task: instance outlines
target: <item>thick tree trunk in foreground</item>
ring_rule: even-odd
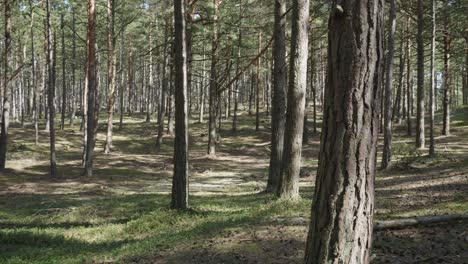
[[[393,105],[392,101],[393,97],[392,91],[393,87],[393,68],[394,60],[395,40],[396,18],[396,5],[395,0],[390,0],[390,17],[389,21],[388,44],[387,62],[386,69],[386,77],[384,101],[384,142],[382,160],[382,169],[386,169],[390,166],[392,159],[392,124],[393,126],[392,117],[393,111],[392,107]],[[400,100],[397,97],[396,100]]]
[[[308,38],[309,8],[309,0],[293,0],[292,29],[291,56],[289,78],[289,84],[287,98],[287,107],[285,129],[283,155],[280,182],[278,188],[277,195],[282,198],[289,199],[294,199],[299,197],[299,174],[301,165],[302,143],[304,119],[305,101],[307,82]]]
[[[177,209],[186,209],[188,206],[188,151],[188,112],[187,91],[188,83],[187,60],[186,22],[185,5],[185,0],[174,0],[174,7],[175,35],[175,87],[175,130],[174,153],[174,171],[172,187],[172,196],[171,207]]]
[[[425,119],[424,121],[425,113],[425,104],[424,69],[424,35],[423,37],[424,29],[424,5],[423,0],[418,0],[417,10],[418,18],[417,51],[417,57],[418,61],[417,70],[417,114],[416,137],[416,148],[424,148],[425,144],[425,131],[424,127]]]
[[[88,0],[88,21],[87,44],[87,84],[88,89],[87,98],[87,125],[86,129],[87,137],[87,142],[85,152],[84,172],[84,176],[92,176],[93,164],[93,158],[95,142],[95,129],[96,123],[95,112],[97,88],[96,67],[96,51],[95,53],[96,45],[96,25],[95,0]]]
[[[275,35],[273,54],[274,59],[273,80],[273,91],[272,114],[271,123],[272,121],[271,147],[270,162],[268,180],[266,190],[268,192],[273,192],[277,190],[281,175],[281,165],[283,153],[283,148],[285,124],[286,98],[285,96],[286,76],[286,42],[285,38],[286,32],[286,19],[285,15],[286,11],[286,0],[275,0]]]
[[[6,165],[6,158],[8,139],[8,132],[10,117],[11,103],[10,101],[11,91],[9,83],[9,61],[11,49],[11,14],[10,1],[6,0],[4,2],[5,28],[4,37],[5,35],[4,44],[4,51],[5,49],[3,60],[4,58],[4,78],[3,83],[4,87],[3,94],[4,96],[3,101],[3,105],[2,118],[0,140],[0,170],[4,170]]]
[[[311,223],[307,242],[305,264],[340,263],[346,264],[357,263],[369,263],[369,255],[372,242],[374,199],[374,180],[376,164],[376,150],[379,125],[380,97],[383,61],[383,17],[384,0],[352,0],[339,7],[334,1],[329,21],[329,40],[328,71],[319,161]]]
[[[66,70],[65,61],[66,61],[65,50],[65,40],[64,19],[64,15],[62,12],[61,17],[61,39],[62,51],[61,49],[62,55],[62,97],[61,118],[61,130],[64,130],[65,120],[65,116],[67,104],[67,91],[65,74]]]

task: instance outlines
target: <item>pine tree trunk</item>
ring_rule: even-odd
[[[10,101],[11,91],[9,83],[10,65],[9,61],[11,53],[11,9],[9,0],[4,0],[4,10],[5,26],[4,37],[5,35],[4,44],[4,76],[3,102],[2,121],[1,125],[0,144],[0,170],[4,170],[6,166],[6,159],[8,140],[8,132],[10,120],[10,116],[11,106]]]
[[[384,61],[383,56],[384,29],[383,0],[365,0],[361,1],[347,1],[341,6],[334,2],[329,21],[329,47],[327,87],[325,94],[325,103],[318,170],[312,210],[312,218],[307,242],[305,263],[310,264],[341,263],[346,264],[357,263],[364,264],[368,263],[372,241],[374,200],[374,179],[375,175],[380,106],[380,95]]]
[[[219,14],[219,0],[213,0],[215,9],[213,18],[212,53],[210,74],[209,97],[209,120],[208,143],[208,149],[207,153],[211,156],[215,156],[216,154],[217,124],[218,111],[218,94],[217,71],[218,49],[219,42],[218,37],[218,24],[217,22]]]
[[[259,56],[257,60],[257,70],[256,89],[256,124],[255,129],[258,133],[259,130],[260,120],[260,104],[261,84],[261,56]],[[262,36],[261,32],[259,33],[258,34],[258,54],[262,53],[261,52],[261,48]]]
[[[273,55],[274,59],[273,74],[273,91],[272,114],[271,122],[272,122],[270,163],[268,179],[267,183],[266,192],[275,192],[278,188],[281,175],[281,164],[283,156],[284,133],[285,127],[286,97],[285,91],[286,81],[286,26],[286,0],[275,0],[275,29]]]
[[[65,117],[67,102],[67,91],[65,73],[66,72],[65,65],[66,58],[65,53],[65,40],[64,19],[64,15],[62,12],[61,17],[61,29],[62,37],[61,35],[62,55],[62,97],[61,118],[61,130],[64,130],[65,122]]]
[[[96,5],[95,0],[88,0],[88,20],[87,43],[87,88],[88,91],[87,96],[87,128],[86,126],[87,141],[85,153],[84,176],[92,176],[93,168],[93,157],[95,141],[96,113],[96,101],[97,89],[96,66],[96,16],[95,9]]]
[[[410,20],[408,17],[407,24],[407,32],[406,36],[407,40],[406,46],[407,68],[406,91],[407,113],[407,135],[411,137],[412,136],[411,117],[413,112],[412,109],[412,91],[411,93],[413,83],[412,82],[413,78],[411,66],[411,41],[409,27],[410,29]]]
[[[443,39],[444,43],[444,81],[443,85],[444,89],[443,90],[444,94],[443,99],[443,120],[442,135],[446,135],[446,136],[450,135],[450,115],[451,93],[450,67],[450,64],[451,38],[448,26],[449,22],[448,23],[448,18],[444,18],[446,19],[444,27],[444,35]]]
[[[429,155],[435,155],[434,130],[434,118],[435,112],[434,99],[434,95],[436,88],[435,64],[436,40],[436,0],[432,0],[432,26],[431,49],[431,80],[429,104],[430,110],[430,142]]]
[[[168,88],[167,67],[169,54],[168,50],[169,46],[168,40],[169,36],[169,26],[166,22],[165,28],[164,39],[163,57],[162,74],[162,84],[160,100],[160,104],[158,114],[158,132],[156,144],[156,148],[159,149],[161,148],[164,131],[164,121],[166,113],[166,102],[167,98],[166,97]]]
[[[46,24],[47,46],[47,56],[46,61],[48,69],[48,104],[49,124],[50,146],[50,176],[54,178],[57,177],[56,159],[55,142],[55,107],[54,103],[55,97],[55,82],[56,76],[55,72],[56,56],[56,36],[54,31],[53,42],[53,48],[52,45],[52,34],[50,12],[50,4],[49,0],[46,0]]]
[[[307,80],[308,41],[309,0],[293,0],[291,55],[289,78],[289,84],[287,98],[287,107],[285,129],[283,155],[280,182],[278,188],[277,195],[282,198],[289,199],[295,199],[299,197],[299,175],[301,164],[303,126]]]
[[[393,68],[394,60],[395,40],[396,18],[396,5],[395,0],[390,0],[390,16],[389,20],[388,43],[388,51],[387,55],[385,92],[384,111],[384,142],[382,160],[382,169],[386,169],[390,166],[392,159],[392,129],[393,125],[392,118],[393,109],[392,108],[393,104],[392,100],[393,94],[392,95],[393,83]]]
[[[73,126],[75,118],[76,112],[76,78],[75,74],[76,68],[76,31],[75,26],[76,22],[75,15],[75,7],[73,7],[72,16],[72,29],[73,33],[72,48],[72,54],[73,58],[72,59],[72,74],[71,79],[72,77],[72,84],[71,82],[72,88],[72,100],[71,107],[70,122],[70,126]]]
[[[417,115],[416,138],[416,148],[424,148],[425,144],[425,126],[424,128],[425,120],[424,121],[425,113],[425,96],[424,77],[425,79],[424,70],[424,35],[423,37],[424,29],[424,5],[423,0],[418,0],[417,10],[418,20],[417,18],[418,23],[417,46],[417,57],[418,61],[417,78]]]
[[[107,154],[112,150],[113,124],[114,108],[116,97],[116,90],[115,88],[116,84],[115,71],[116,67],[114,51],[115,44],[114,31],[114,18],[115,20],[114,11],[114,0],[107,0],[107,34],[108,64],[108,80],[107,82],[109,94],[108,107],[108,111],[107,130],[106,139],[104,147],[104,153]]]
[[[188,86],[187,57],[186,25],[185,0],[174,0],[175,46],[175,55],[174,59],[175,69],[175,130],[174,153],[174,171],[172,187],[172,194],[171,207],[175,209],[186,209],[188,206],[188,176],[189,172],[188,163],[188,113],[187,90]]]

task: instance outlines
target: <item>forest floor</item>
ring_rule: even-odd
[[[217,158],[206,157],[206,124],[191,124],[190,147],[190,211],[178,212],[169,209],[172,169],[172,137],[166,136],[161,150],[155,150],[156,123],[144,123],[143,114],[126,118],[122,131],[115,127],[114,150],[110,155],[103,155],[104,124],[99,132],[94,165],[94,176],[89,178],[80,177],[82,136],[78,125],[57,132],[57,149],[59,180],[48,177],[48,132],[40,131],[40,145],[34,145],[34,131],[30,123],[23,129],[17,124],[11,125],[7,172],[0,174],[0,263],[302,263],[316,171],[320,135],[311,133],[309,142],[304,146],[301,185],[301,199],[295,202],[275,200],[273,196],[259,193],[265,188],[269,158],[269,121],[265,118],[260,132],[255,132],[254,116],[241,115],[237,134],[230,131],[231,121],[223,123]],[[426,150],[415,150],[413,138],[406,137],[406,128],[404,124],[395,127],[394,152],[395,163],[391,169],[378,172],[376,179],[376,219],[395,219],[413,216],[441,215],[468,212],[468,106],[453,111],[452,136],[436,136],[437,156],[429,158]],[[468,263],[468,222],[454,223],[375,232],[373,263]]]

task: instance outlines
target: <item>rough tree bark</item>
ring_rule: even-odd
[[[280,181],[278,186],[277,195],[282,198],[289,199],[295,199],[299,197],[299,175],[301,164],[303,125],[307,82],[308,39],[309,5],[309,0],[293,0],[291,56],[289,72],[289,84],[287,98],[287,107],[285,129],[283,155]]]
[[[355,0],[345,1],[341,6],[334,0],[329,22],[329,45],[327,87],[325,93],[324,120],[322,130],[320,153],[315,192],[312,209],[312,218],[306,247],[305,264],[334,263],[369,263],[369,256],[372,242],[374,199],[374,180],[376,164],[376,149],[379,129],[380,95],[384,61],[383,40],[384,17],[383,12],[384,0]]]
[[[393,105],[392,101],[393,97],[392,91],[393,87],[393,71],[395,44],[396,16],[396,5],[395,0],[390,0],[390,16],[389,20],[388,43],[388,49],[386,67],[386,79],[384,95],[385,99],[384,104],[384,141],[381,167],[384,169],[388,168],[390,166],[392,159],[392,115],[393,111],[392,107]]]
[[[52,45],[52,32],[50,14],[50,1],[46,0],[46,24],[47,46],[47,55],[46,62],[48,70],[48,94],[47,98],[48,104],[49,124],[50,146],[50,176],[54,178],[57,177],[56,159],[55,142],[55,102],[54,104],[55,96],[55,81],[56,73],[55,75],[56,53],[56,41],[55,32],[54,30],[53,43],[53,48]]]
[[[5,20],[4,43],[4,79],[3,83],[4,87],[3,92],[4,97],[3,100],[3,105],[2,118],[0,140],[0,170],[4,170],[6,165],[6,158],[8,139],[8,132],[10,120],[10,114],[11,102],[10,101],[11,91],[9,83],[9,68],[10,66],[9,61],[11,50],[11,8],[9,0],[4,0],[4,16]]]
[[[188,83],[187,60],[186,22],[185,5],[185,0],[174,0],[174,7],[175,39],[174,43],[175,47],[175,55],[174,59],[175,69],[175,128],[174,151],[174,171],[172,187],[172,194],[171,207],[175,209],[186,209],[188,206],[188,176],[189,172],[188,163],[188,110],[187,93]]]
[[[286,34],[286,0],[275,0],[275,24],[273,56],[274,57],[273,76],[273,91],[272,114],[271,122],[272,122],[270,163],[268,179],[267,183],[266,192],[275,192],[278,187],[281,175],[281,165],[283,153],[283,148],[285,124],[286,100],[285,94],[286,78],[286,42],[285,38]]]
[[[92,176],[93,164],[93,158],[95,142],[95,129],[96,123],[95,112],[97,88],[96,71],[96,22],[96,16],[95,9],[96,5],[95,0],[88,0],[88,20],[87,43],[87,88],[88,91],[87,96],[87,128],[86,126],[87,142],[85,151],[84,176]]]

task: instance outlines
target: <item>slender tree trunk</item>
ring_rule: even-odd
[[[116,82],[115,71],[116,67],[114,51],[115,44],[114,29],[114,22],[115,18],[114,13],[114,0],[107,0],[107,38],[108,60],[108,77],[107,75],[108,80],[107,82],[109,94],[108,107],[108,111],[107,130],[106,139],[104,147],[104,153],[107,154],[111,152],[112,147],[113,127],[113,123],[114,109],[116,97]]]
[[[376,163],[380,105],[380,90],[382,80],[384,30],[383,0],[365,0],[361,1],[346,1],[341,7],[334,1],[330,17],[328,73],[318,170],[312,209],[312,218],[306,247],[305,264],[339,263],[346,264],[356,263],[367,264],[369,260],[372,241],[374,200],[374,182]]]
[[[236,132],[237,130],[238,116],[238,103],[240,90],[239,83],[239,77],[235,82],[235,90],[233,95],[234,97],[234,107],[232,125],[232,132]],[[238,48],[236,60],[236,72],[239,72],[241,67],[240,64],[242,45],[242,32],[241,27],[242,23],[242,19],[241,17],[239,21],[238,38]],[[242,14],[242,0],[239,0],[239,14]]]
[[[294,199],[299,197],[299,174],[301,165],[302,139],[303,133],[305,101],[307,82],[308,38],[309,8],[309,0],[293,0],[292,29],[291,56],[289,78],[289,84],[287,98],[287,106],[284,141],[284,147],[282,160],[281,175],[277,193],[279,197],[287,199]]]
[[[394,103],[393,112],[392,117],[393,115],[393,121],[397,123],[397,124],[401,124],[401,122],[404,117],[403,115],[402,117],[402,105],[404,109],[403,102],[404,95],[402,91],[403,91],[403,82],[404,76],[405,62],[404,39],[404,35],[402,30],[401,32],[399,56],[399,66],[398,85]]]
[[[31,16],[30,34],[31,42],[31,73],[33,97],[33,117],[34,121],[35,137],[35,145],[39,145],[38,119],[38,104],[39,96],[37,87],[36,76],[36,64],[34,42],[34,27],[33,29],[34,13],[32,7],[32,0],[30,0]]]
[[[443,42],[444,41],[444,82],[443,113],[443,120],[442,135],[446,135],[446,136],[450,135],[450,115],[451,93],[450,62],[451,42],[451,38],[449,30],[449,22],[447,16],[445,19]]]
[[[149,45],[150,50],[149,53],[149,63],[148,72],[149,70],[148,77],[147,89],[146,102],[146,122],[149,123],[151,122],[152,102],[152,93],[154,89],[153,66],[153,22],[151,18],[150,17],[150,22]]]
[[[185,0],[174,0],[175,46],[175,55],[174,59],[175,69],[175,107],[175,124],[174,159],[174,171],[172,189],[172,194],[171,207],[177,209],[186,209],[188,206],[188,176],[189,172],[188,163],[188,110],[187,93],[188,83],[187,60],[186,22],[185,5]]]
[[[257,60],[257,70],[256,89],[256,129],[257,133],[259,131],[260,117],[260,104],[261,84],[261,56],[259,56]],[[261,32],[259,33],[258,34],[258,54],[262,53],[261,52],[261,48],[262,36]]]
[[[166,113],[166,102],[167,98],[166,98],[168,87],[167,71],[168,57],[168,50],[169,24],[168,26],[167,21],[165,26],[164,41],[163,59],[162,72],[162,85],[160,103],[158,115],[158,132],[156,144],[157,149],[161,148],[164,131],[164,121]]]
[[[93,158],[95,142],[95,127],[97,126],[95,117],[96,113],[96,96],[97,92],[96,63],[96,16],[95,9],[96,5],[95,0],[88,0],[88,21],[87,44],[87,81],[88,85],[87,102],[87,126],[86,131],[87,137],[87,141],[85,153],[84,176],[92,176],[93,166]]]
[[[423,0],[418,0],[417,10],[418,16],[417,52],[418,61],[417,94],[417,115],[416,138],[416,148],[424,148],[425,144],[425,131],[424,126],[425,108],[425,104],[424,69],[424,35],[423,37],[424,29],[424,7]]]
[[[411,66],[411,42],[409,29],[410,27],[410,20],[408,17],[407,24],[407,41],[406,45],[407,67],[406,91],[407,93],[406,97],[407,107],[406,112],[407,110],[407,135],[411,137],[412,136],[411,117],[413,112],[412,109],[412,92],[411,92],[413,84],[412,82],[413,78]]]
[[[67,102],[67,91],[65,73],[66,72],[65,65],[66,58],[65,53],[65,40],[64,19],[64,15],[62,12],[61,17],[61,29],[62,37],[61,35],[62,55],[62,97],[61,118],[61,130],[64,130],[65,122],[65,117]]]
[[[273,57],[274,57],[273,76],[273,91],[272,114],[271,150],[269,171],[266,192],[275,192],[278,188],[281,175],[281,164],[283,156],[284,133],[285,127],[286,97],[285,93],[286,79],[286,24],[286,0],[275,0],[275,23]]]
[[[219,6],[220,2],[217,0],[213,0],[215,9],[213,19],[212,53],[211,64],[210,76],[209,97],[209,120],[208,143],[208,149],[207,153],[211,156],[215,156],[216,154],[217,124],[218,111],[218,94],[217,71],[218,49],[219,42],[218,37],[218,24],[217,22],[219,14]]]
[[[203,48],[202,46],[203,52],[202,71],[202,75],[200,87],[200,96],[199,123],[203,123],[204,119],[205,102],[205,98],[206,72],[206,57],[205,38],[205,30],[203,27],[203,42],[202,40]]]
[[[123,126],[124,105],[124,90],[125,90],[124,86],[125,80],[124,65],[124,61],[123,56],[125,44],[125,36],[124,32],[120,33],[122,34],[121,41],[119,49],[119,71],[121,72],[120,77],[120,81],[119,102],[119,110],[120,108],[119,115],[119,130],[122,130]]]
[[[47,45],[47,56],[48,78],[48,106],[49,122],[50,144],[50,176],[56,179],[57,175],[56,161],[55,140],[55,107],[54,103],[55,97],[55,81],[56,49],[56,36],[54,30],[53,43],[53,48],[52,45],[52,31],[50,17],[50,4],[49,0],[46,0],[46,23]]]
[[[6,166],[6,159],[8,139],[8,132],[10,120],[10,116],[11,106],[10,101],[11,91],[9,83],[10,65],[9,61],[11,53],[11,9],[9,0],[4,0],[4,10],[5,26],[4,37],[5,35],[4,44],[4,74],[3,105],[2,118],[0,140],[0,170],[4,170]]]
[[[76,30],[75,26],[76,22],[75,13],[75,7],[73,7],[72,16],[72,29],[73,33],[72,48],[72,74],[71,79],[72,77],[72,84],[71,82],[72,88],[72,101],[71,105],[70,122],[70,126],[73,126],[75,118],[76,112],[76,78],[75,74],[76,68]]]
[[[389,24],[388,43],[388,47],[386,73],[385,93],[384,112],[384,142],[382,160],[382,169],[386,169],[390,166],[392,159],[392,126],[393,128],[392,118],[393,108],[392,110],[393,102],[392,103],[393,96],[392,92],[393,86],[393,69],[394,59],[395,41],[396,19],[396,5],[395,0],[390,0],[390,13]]]
[[[430,96],[430,100],[429,104],[430,110],[430,142],[429,155],[435,155],[434,130],[434,118],[435,112],[434,107],[435,109],[434,102],[434,95],[436,87],[435,64],[436,40],[436,0],[432,0],[432,25],[431,48],[431,77]]]

